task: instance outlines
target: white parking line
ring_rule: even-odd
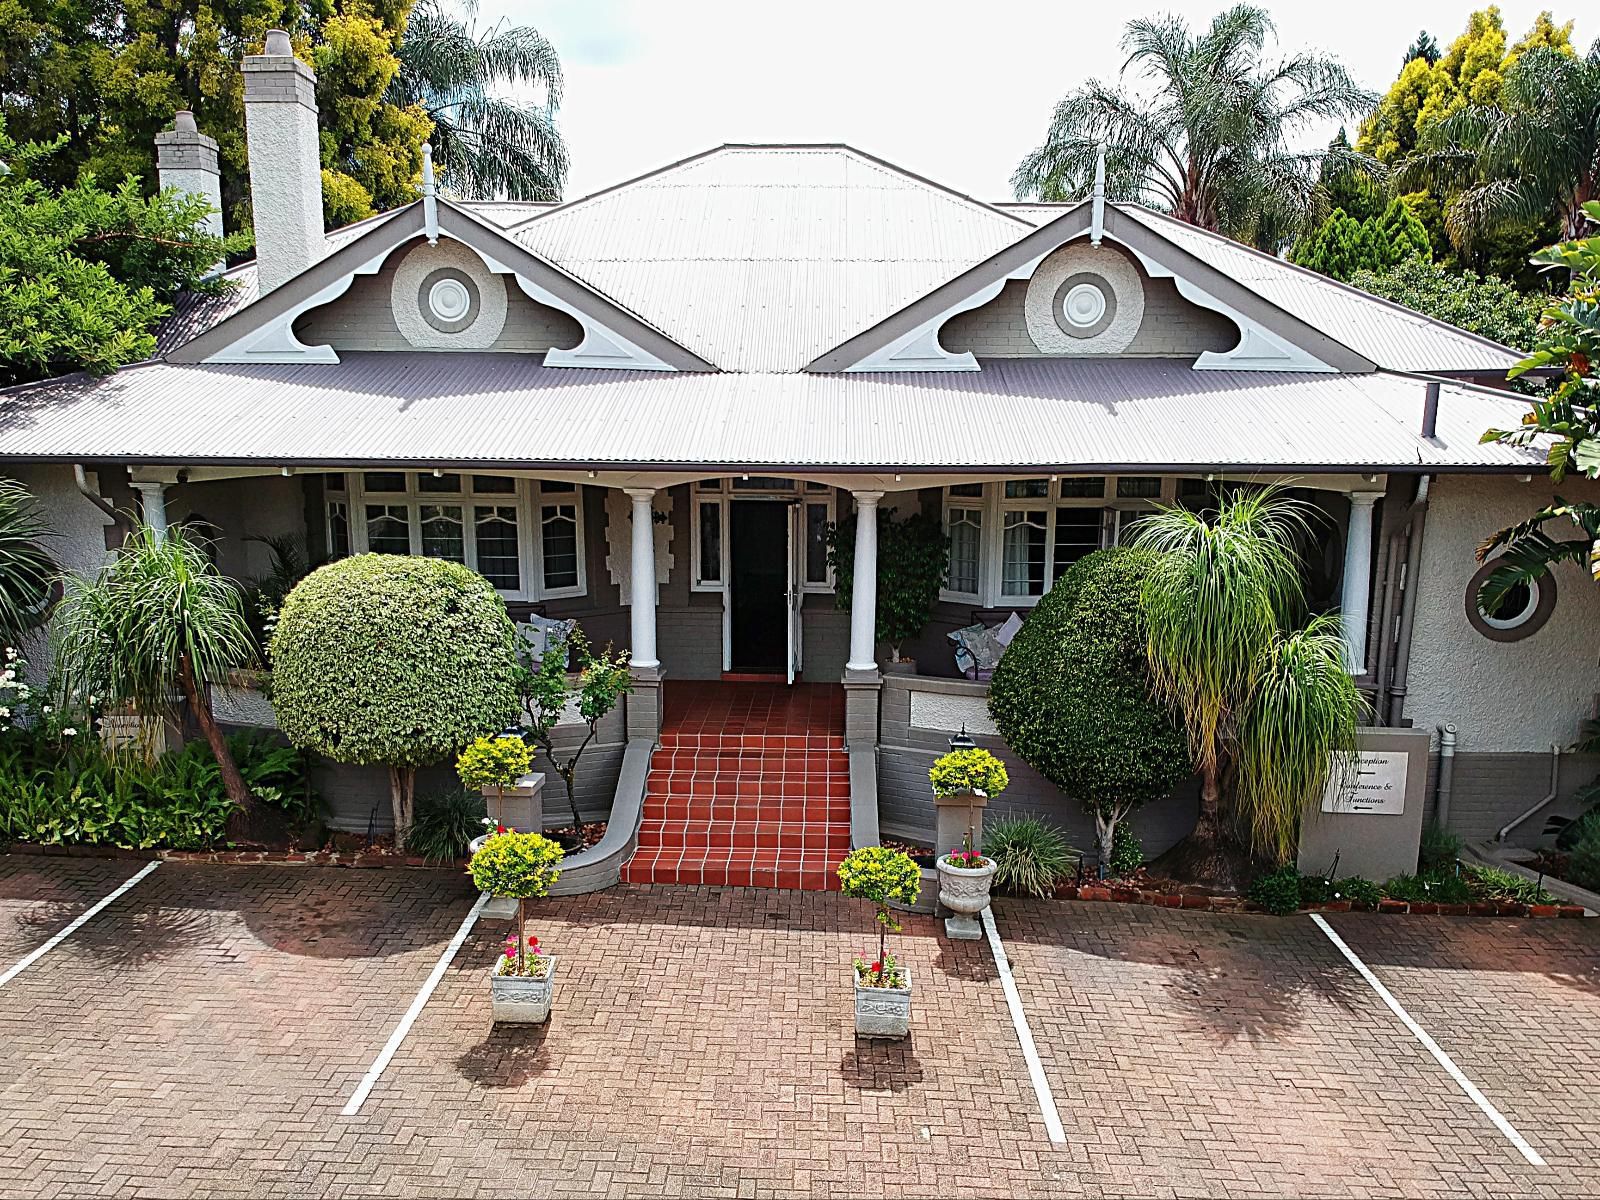
[[[981,916],[993,957],[1000,976],[1009,1011],[1048,1134],[1052,1142],[1064,1144],[1067,1140],[1053,1095],[1034,1042],[1004,948],[990,909],[985,907]]]
[[[454,957],[464,942],[491,897],[486,893],[481,893],[419,991],[342,1111],[343,1116],[357,1115],[373,1087],[399,1048]]]
[[[1432,1055],[1463,1091],[1533,1166],[1546,1167],[1545,1160],[1461,1070],[1451,1058],[1409,1014],[1393,995],[1332,928],[1320,914],[1312,913],[1311,918],[1363,977],[1390,1009]]]
[[[81,914],[61,930],[6,971],[0,978],[0,987],[4,986],[39,959],[66,939],[114,901],[126,893],[161,864],[158,859],[148,863],[113,891]]]

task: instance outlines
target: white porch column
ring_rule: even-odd
[[[653,669],[660,666],[656,646],[656,622],[657,590],[653,507],[654,489],[625,489],[632,502],[631,555],[631,621],[632,667]]]
[[[882,492],[862,491],[853,493],[857,518],[852,576],[852,594],[849,656],[846,666],[848,671],[875,672],[877,668],[875,649],[877,575],[877,514]]]
[[[1353,675],[1365,672],[1369,615],[1374,504],[1383,494],[1378,492],[1354,492],[1349,495],[1351,507],[1346,540],[1341,601],[1341,619],[1348,668]]]
[[[165,491],[167,484],[161,482],[135,481],[130,484],[140,495],[141,518],[144,524],[149,527],[157,544],[164,543],[168,524],[165,501]]]

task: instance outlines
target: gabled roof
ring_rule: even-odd
[[[1218,234],[1139,205],[1120,203],[1114,207],[1179,245],[1203,262],[1238,281],[1266,301],[1321,330],[1351,350],[1387,369],[1434,373],[1501,376],[1524,356],[1520,352]],[[1042,226],[1074,206],[1070,204],[1006,203],[996,206]]]
[[[518,241],[657,324],[665,333],[727,371],[790,371],[1030,231],[1028,222],[843,145],[727,145],[542,214],[512,231]]]
[[[418,237],[447,235],[477,251],[493,269],[510,272],[528,294],[575,316],[585,329],[585,341],[574,350],[557,352],[565,359],[580,358],[603,367],[607,356],[656,369],[711,370],[712,366],[633,313],[508,237],[497,228],[442,198],[437,201],[437,227],[429,226],[426,206],[421,200],[358,230],[323,259],[166,353],[168,362],[187,363],[299,360],[308,352],[289,331],[295,317],[342,294],[356,275],[374,271],[399,246]],[[331,350],[324,350],[324,361],[337,361]]]

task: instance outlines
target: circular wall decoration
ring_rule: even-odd
[[[1137,268],[1126,256],[1108,246],[1097,247],[1078,242],[1058,249],[1041,264],[1028,284],[1025,307],[1029,335],[1041,353],[1070,355],[1115,354],[1126,350],[1139,330],[1144,312],[1143,278]]]
[[[483,350],[493,345],[505,325],[507,304],[505,285],[468,246],[443,238],[437,245],[418,244],[405,255],[396,269],[391,294],[392,311],[399,331],[409,344],[422,349]]]
[[[1550,574],[1531,583],[1520,583],[1511,588],[1493,611],[1487,611],[1479,605],[1479,590],[1499,564],[1495,559],[1482,565],[1468,583],[1464,599],[1467,618],[1475,630],[1490,640],[1501,642],[1514,642],[1530,637],[1547,623],[1556,603],[1556,586]]]

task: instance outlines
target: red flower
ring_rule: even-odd
[[[497,834],[504,834],[508,832],[507,827],[502,824],[497,824],[496,831]]]
[[[882,969],[882,962],[875,962],[871,964],[871,970],[875,973],[881,973]]]

